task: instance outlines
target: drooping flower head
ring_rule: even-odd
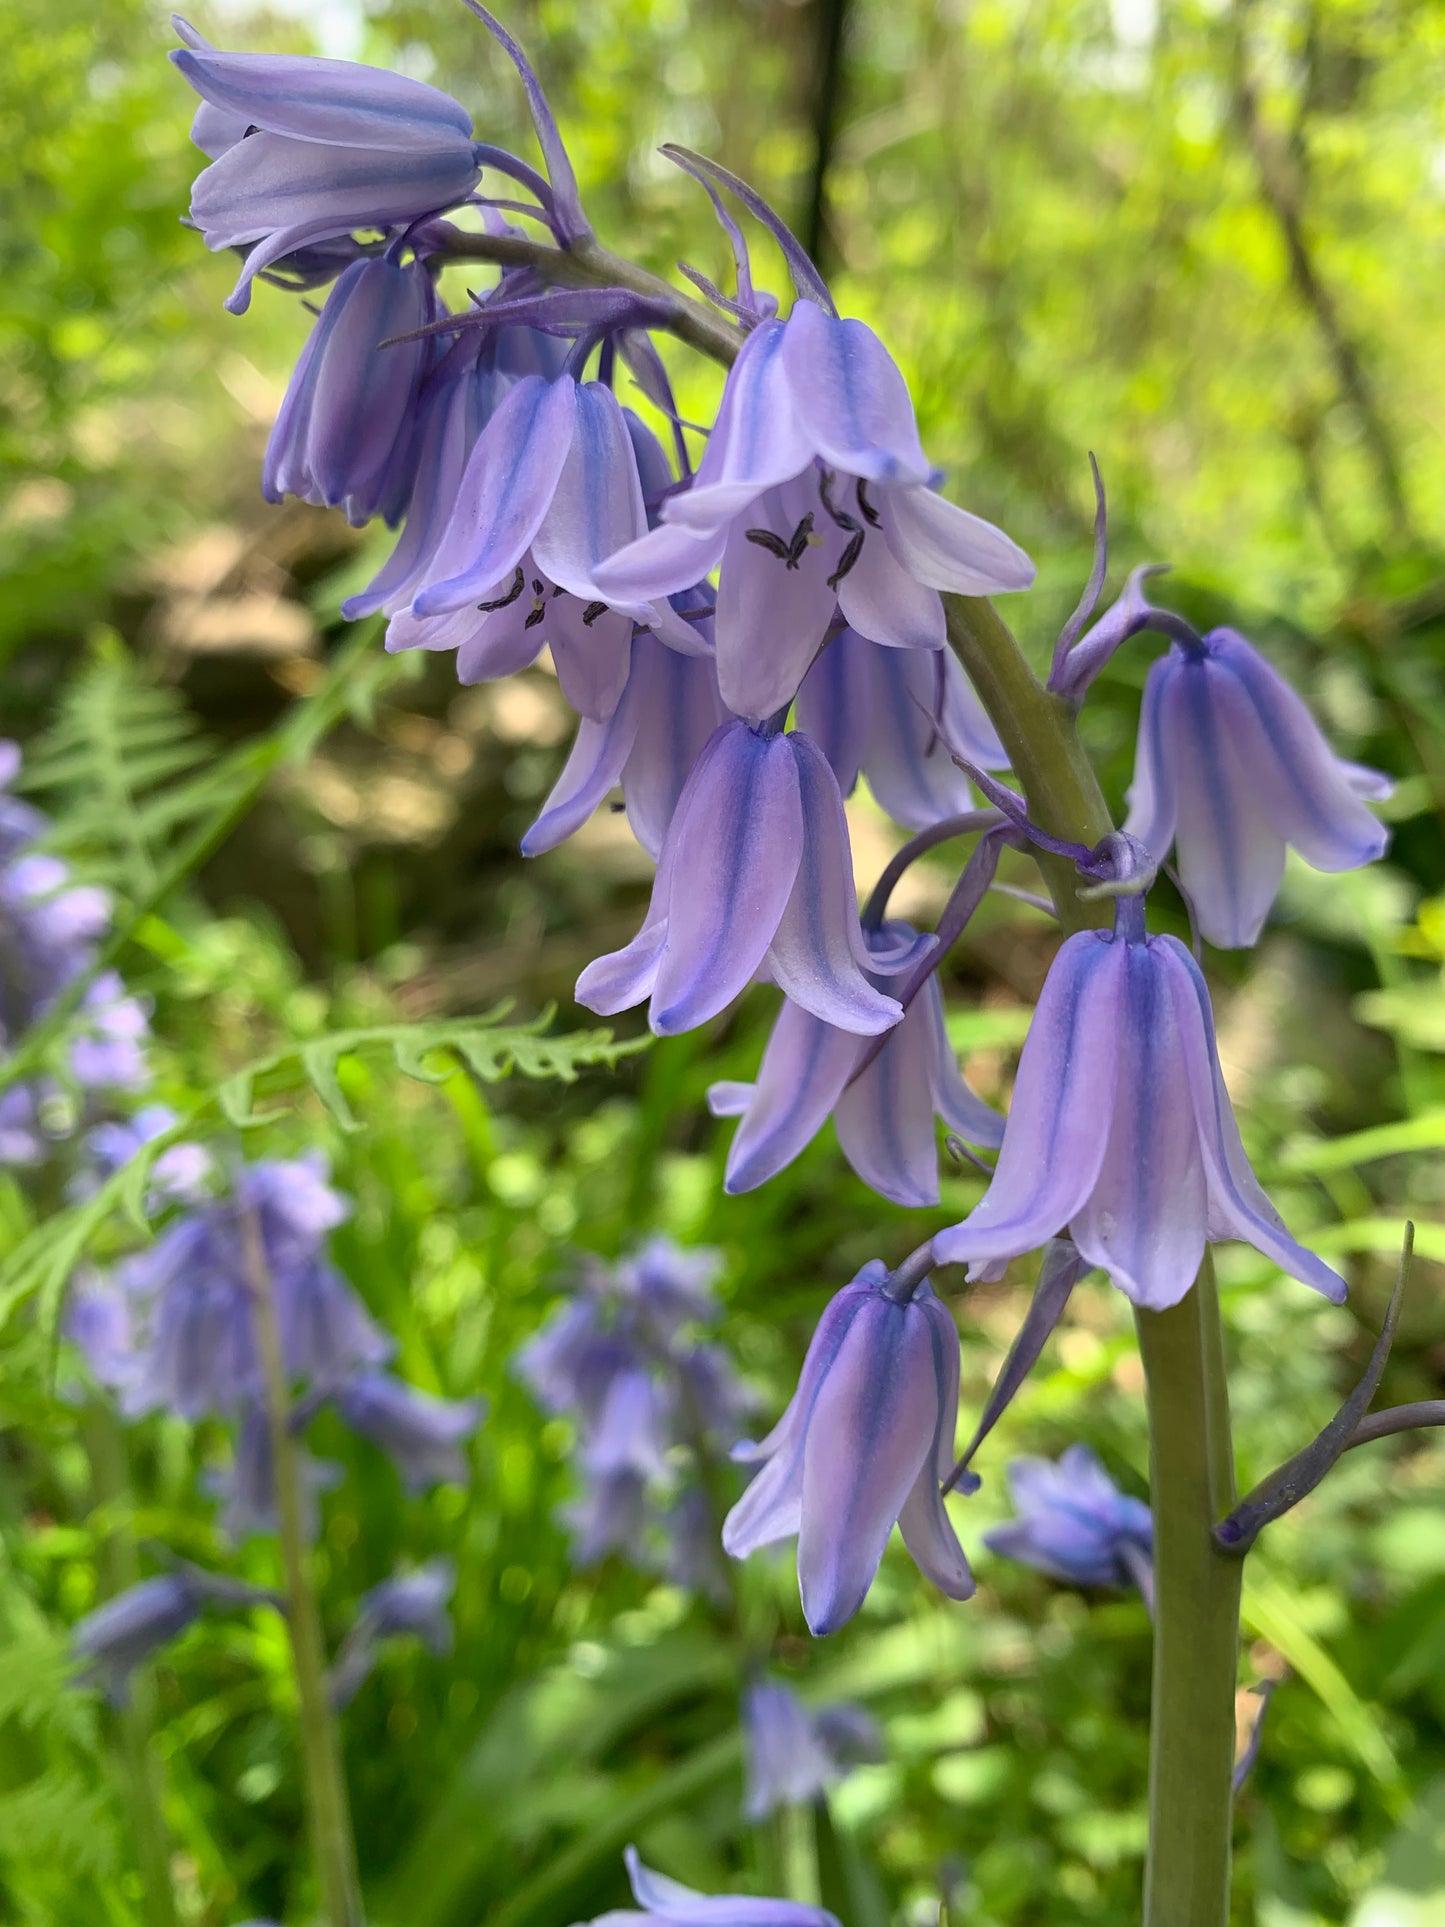
[[[852,1763],[882,1757],[881,1734],[875,1721],[860,1707],[840,1703],[815,1712],[805,1707],[790,1688],[777,1679],[763,1678],[750,1685],[743,1699],[746,1781],[744,1814],[757,1823],[784,1806],[808,1805],[821,1798]]]
[[[456,1586],[456,1565],[448,1558],[436,1558],[410,1571],[395,1574],[369,1590],[358,1603],[354,1621],[330,1674],[330,1696],[334,1708],[347,1706],[373,1668],[380,1646],[386,1641],[409,1637],[417,1638],[435,1658],[445,1658],[453,1651],[454,1631],[447,1607]]]
[[[1037,1457],[1015,1459],[1008,1467],[1008,1480],[1018,1517],[984,1534],[989,1549],[1035,1568],[1064,1583],[1088,1587],[1139,1588],[1152,1604],[1153,1525],[1149,1505],[1118,1490],[1090,1448],[1077,1444],[1066,1449],[1057,1462]]]
[[[466,1479],[466,1460],[461,1447],[477,1430],[485,1413],[481,1399],[448,1401],[416,1391],[402,1381],[375,1370],[365,1370],[343,1383],[335,1393],[335,1405],[345,1424],[383,1449],[396,1465],[406,1488],[414,1492],[442,1482],[461,1483]]]
[[[827,1306],[809,1347],[797,1392],[779,1423],[761,1443],[736,1447],[734,1457],[762,1467],[724,1524],[724,1547],[736,1558],[796,1533],[803,1614],[815,1635],[834,1631],[858,1610],[874,1578],[895,1522],[917,1564],[950,1598],[968,1598],[975,1586],[939,1493],[952,1461],[959,1383],[958,1339],[952,1319],[925,1281],[907,1296],[892,1296],[890,1275],[874,1260]]]
[[[898,1022],[902,1007],[867,980],[868,953],[859,923],[846,820],[836,779],[818,747],[801,732],[768,735],[736,719],[715,730],[695,765],[668,826],[645,926],[629,946],[589,965],[577,982],[578,1002],[607,1015],[648,999],[650,1027],[662,1036],[693,1028],[724,1009],[762,967],[803,1008],[842,1029],[873,1035]]]
[[[1240,634],[1225,627],[1188,642],[1177,638],[1150,670],[1145,687],[1127,828],[1161,864],[1173,844],[1182,882],[1203,936],[1220,947],[1248,947],[1256,941],[1280,887],[1288,844],[1316,869],[1334,873],[1362,866],[1383,855],[1389,835],[1365,802],[1389,797],[1392,785],[1382,773],[1336,758],[1301,698]]]
[[[838,607],[847,625],[878,644],[935,649],[945,642],[940,589],[980,594],[1027,587],[1035,573],[1027,557],[995,527],[955,507],[933,490],[936,474],[922,450],[905,381],[877,336],[862,321],[837,319],[812,299],[798,299],[787,321],[764,319],[751,329],[730,372],[708,448],[689,487],[668,498],[660,526],[599,568],[598,581],[613,594],[653,597],[687,587],[720,565],[717,617],[718,674],[723,697],[732,712],[759,722],[792,701]]]
[[[723,1082],[710,1087],[707,1099],[714,1115],[741,1117],[728,1154],[725,1183],[730,1194],[753,1190],[793,1160],[832,1114],[843,1153],[859,1176],[881,1195],[903,1205],[924,1206],[939,1201],[936,1116],[968,1142],[995,1147],[1002,1140],[1003,1120],[965,1085],[947,1037],[942,998],[936,975],[931,975],[869,1064],[857,1072],[868,1046],[856,1033],[838,1029],[786,999],[775,1023],[755,1084]],[[883,992],[933,944],[899,921],[863,932],[872,959],[871,980]]]
[[[1209,992],[1196,962],[1177,938],[1146,935],[1141,904],[1134,898],[1122,906],[1117,930],[1080,932],[1063,943],[1049,971],[1024,1047],[1000,1154],[989,1188],[967,1219],[937,1235],[933,1247],[939,1263],[968,1262],[973,1276],[997,1276],[1008,1261],[1067,1231],[1085,1261],[1102,1267],[1134,1303],[1156,1310],[1178,1303],[1192,1285],[1207,1243],[1238,1237],[1335,1303],[1345,1295],[1344,1281],[1291,1237],[1250,1169],[1220,1070]]]

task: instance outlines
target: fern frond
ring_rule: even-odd
[[[340,1066],[349,1059],[389,1058],[403,1076],[438,1083],[463,1067],[488,1084],[515,1072],[530,1079],[574,1082],[583,1069],[612,1065],[648,1046],[651,1038],[618,1041],[607,1028],[552,1035],[550,1009],[527,1023],[505,1026],[508,1002],[478,1017],[345,1029],[284,1047],[240,1068],[165,1131],[145,1144],[90,1197],[37,1225],[0,1267],[0,1325],[23,1300],[39,1295],[45,1329],[54,1329],[64,1288],[101,1227],[121,1211],[143,1230],[147,1224],[147,1192],[156,1159],[177,1142],[202,1140],[230,1128],[250,1130],[286,1114],[299,1100],[315,1095],[345,1132],[360,1129],[340,1081]]]
[[[29,1860],[42,1859],[58,1861],[81,1873],[99,1877],[114,1873],[118,1856],[114,1809],[108,1788],[90,1783],[71,1767],[56,1766],[18,1787],[0,1794],[0,1857]]]
[[[215,747],[205,738],[179,694],[156,683],[116,637],[105,634],[67,685],[56,720],[28,756],[22,788],[39,798],[55,819],[46,844],[73,862],[82,873],[134,902],[151,889],[177,838],[216,807],[219,773]]]

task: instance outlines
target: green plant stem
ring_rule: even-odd
[[[146,1927],[179,1927],[171,1868],[171,1844],[164,1816],[162,1778],[153,1743],[154,1691],[150,1668],[142,1666],[133,1671],[129,1699],[116,1715],[116,1735],[124,1772],[125,1796],[143,1888],[143,1915]],[[92,1500],[96,1509],[113,1510],[127,1497],[125,1434],[111,1406],[93,1400],[84,1414],[81,1431],[90,1467]],[[97,1550],[97,1564],[104,1595],[111,1598],[137,1582],[139,1570],[135,1544],[128,1526],[112,1524]]]
[[[1166,1312],[1138,1311],[1136,1319],[1148,1390],[1151,1496],[1155,1525],[1155,1633],[1152,1681],[1148,1859],[1145,1888],[1144,1927],[1221,1927],[1228,1920],[1235,1696],[1242,1563],[1219,1553],[1210,1529],[1234,1501],[1233,1465],[1223,1339],[1212,1263],[1207,1254],[1195,1284],[1179,1305]],[[1112,827],[1102,794],[1074,727],[1072,710],[1039,684],[996,611],[984,600],[951,597],[946,600],[950,637],[1004,744],[1035,819],[1053,834],[1092,845]],[[1081,898],[1071,864],[1039,856],[1065,931],[1106,925],[1110,906]]]
[[[253,1295],[255,1326],[264,1379],[285,1586],[286,1616],[298,1697],[307,1811],[324,1927],[363,1927],[352,1824],[335,1719],[328,1698],[324,1643],[304,1517],[304,1496],[299,1451],[290,1428],[291,1396],[282,1354],[274,1291],[257,1217],[250,1211],[241,1214],[248,1281]]]

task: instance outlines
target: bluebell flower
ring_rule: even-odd
[[[1087,1587],[1139,1588],[1152,1605],[1153,1524],[1149,1505],[1119,1491],[1089,1447],[1074,1444],[1056,1461],[1029,1456],[1011,1461],[1007,1476],[1018,1517],[983,1534],[990,1550],[1033,1567],[1062,1582]]]
[[[874,642],[900,647],[942,648],[946,634],[939,590],[984,594],[1028,587],[1035,571],[1028,559],[1003,532],[947,502],[932,489],[937,476],[921,447],[906,383],[881,342],[862,322],[831,317],[816,302],[800,298],[786,321],[762,320],[751,330],[730,372],[707,450],[690,485],[667,499],[659,529],[641,537],[597,572],[603,590],[632,598],[668,594],[695,583],[720,564],[716,656],[723,699],[734,713],[759,722],[792,701],[838,606],[847,625]]]
[[[958,1338],[951,1316],[925,1282],[903,1303],[889,1294],[889,1276],[883,1264],[873,1260],[827,1307],[809,1346],[797,1392],[779,1423],[762,1442],[735,1447],[733,1457],[762,1467],[723,1525],[724,1548],[736,1558],[797,1533],[799,1586],[805,1618],[815,1635],[834,1631],[857,1612],[873,1580],[895,1522],[915,1562],[950,1598],[969,1598],[975,1584],[942,1502],[939,1486],[952,1465],[959,1382]]]
[[[356,1618],[331,1671],[330,1698],[337,1709],[349,1703],[372,1669],[379,1646],[384,1641],[401,1637],[417,1637],[435,1658],[445,1658],[453,1651],[454,1633],[447,1606],[457,1584],[455,1562],[438,1557],[409,1572],[395,1574],[368,1591],[358,1603]]]
[[[845,629],[821,650],[798,692],[796,724],[824,750],[845,797],[853,792],[861,773],[880,807],[897,823],[917,831],[974,807],[973,791],[955,756],[984,769],[1006,768],[1009,759],[952,649],[921,651],[888,649]]]
[[[552,849],[582,826],[620,783],[632,834],[655,861],[659,857],[674,810],[706,742],[728,716],[718,692],[716,670],[711,657],[686,655],[658,641],[650,631],[638,630],[633,637],[627,679],[611,716],[603,724],[582,717],[573,748],[539,816],[522,838],[522,852],[530,857]]]
[[[141,1581],[99,1606],[74,1625],[70,1643],[76,1657],[88,1662],[84,1679],[101,1686],[112,1704],[121,1705],[128,1699],[131,1674],[153,1654],[190,1626],[201,1615],[206,1598],[189,1572],[175,1572]]]
[[[70,1066],[77,1082],[88,1091],[132,1092],[145,1089],[151,1078],[144,1051],[150,1036],[148,1015],[138,1000],[127,994],[117,973],[104,972],[90,985],[81,1008],[79,1023],[70,1046]]]
[[[835,1916],[821,1908],[789,1900],[743,1896],[705,1896],[645,1867],[633,1847],[626,1848],[624,1857],[633,1894],[640,1910],[611,1910],[585,1927],[651,1927],[654,1922],[664,1927],[841,1927]]]
[[[476,1432],[483,1418],[483,1403],[477,1398],[451,1402],[421,1393],[399,1380],[376,1371],[364,1371],[344,1383],[335,1391],[335,1404],[342,1419],[353,1430],[380,1446],[396,1464],[404,1485],[414,1492],[440,1482],[463,1483],[468,1473],[462,1444]]]
[[[247,308],[253,276],[301,248],[361,229],[402,226],[465,201],[478,180],[480,152],[470,137],[470,118],[461,105],[435,88],[397,74],[348,62],[301,56],[225,53],[213,49],[179,17],[175,29],[187,45],[170,56],[211,111],[197,115],[196,144],[215,157],[194,183],[190,216],[212,250],[248,247],[240,279],[225,306],[237,314]]]
[[[717,1518],[708,1492],[698,1483],[682,1486],[673,1498],[654,1515],[662,1546],[662,1572],[670,1583],[685,1591],[703,1596],[719,1605],[727,1604],[731,1592],[729,1576],[721,1550]]]
[[[876,1722],[860,1707],[842,1704],[814,1711],[806,1708],[791,1689],[778,1680],[764,1678],[749,1687],[742,1702],[746,1768],[744,1814],[754,1822],[762,1821],[782,1806],[808,1805],[820,1799],[853,1762],[880,1757],[881,1735]]]
[[[12,740],[0,738],[0,864],[5,864],[39,836],[48,824],[42,812],[11,794],[12,787],[21,772],[22,754],[18,744]]]
[[[67,1295],[63,1326],[65,1336],[78,1347],[96,1384],[112,1392],[121,1394],[133,1381],[139,1366],[137,1321],[133,1301],[113,1276],[85,1269],[71,1283]]]
[[[856,1033],[826,1023],[785,999],[765,1050],[756,1083],[718,1082],[709,1088],[708,1103],[714,1115],[740,1117],[727,1160],[725,1188],[734,1195],[755,1188],[794,1160],[832,1114],[843,1153],[856,1173],[881,1195],[906,1206],[937,1204],[939,1192],[936,1116],[967,1142],[995,1147],[1003,1138],[1003,1120],[965,1084],[947,1037],[941,991],[935,974],[929,977],[870,1064],[854,1076],[868,1046]],[[933,940],[920,938],[908,924],[896,920],[864,934],[874,964],[870,978],[881,989],[914,963]]]
[[[1365,803],[1390,796],[1392,784],[1382,773],[1336,758],[1301,698],[1240,634],[1219,628],[1191,642],[1176,639],[1146,679],[1127,829],[1162,863],[1173,843],[1180,876],[1203,936],[1220,947],[1247,947],[1256,941],[1281,884],[1287,844],[1316,869],[1337,873],[1378,859],[1388,844],[1387,832]]]
[[[580,1452],[584,1468],[600,1480],[629,1471],[644,1480],[665,1478],[667,1471],[667,1454],[673,1427],[672,1400],[665,1382],[641,1360],[616,1372],[611,1378],[602,1406]]]
[[[1291,1237],[1250,1169],[1220,1070],[1208,988],[1190,953],[1173,937],[1146,937],[1140,909],[1135,936],[1088,930],[1066,940],[1050,968],[1023,1050],[1000,1154],[988,1190],[968,1218],[934,1238],[939,1263],[969,1262],[971,1277],[999,1276],[1009,1259],[1039,1247],[1066,1230],[1087,1263],[1100,1266],[1136,1304],[1157,1310],[1177,1303],[1191,1287],[1208,1242],[1242,1238],[1282,1269],[1339,1303],[1345,1283]]]
[[[640,1472],[625,1466],[615,1471],[590,1477],[579,1494],[560,1509],[558,1516],[570,1534],[572,1559],[580,1569],[590,1568],[613,1551],[640,1563],[647,1517],[647,1480]]]
[[[269,1415],[261,1399],[250,1399],[242,1406],[230,1464],[208,1472],[203,1481],[210,1494],[222,1502],[221,1526],[234,1545],[254,1537],[274,1534],[278,1528],[275,1468]],[[336,1486],[341,1480],[341,1468],[329,1461],[318,1461],[300,1447],[295,1448],[299,1475],[303,1533],[308,1541],[315,1539],[319,1525],[319,1494]]]
[[[417,455],[416,410],[421,383],[435,352],[430,341],[398,339],[436,319],[439,309],[430,274],[420,262],[401,265],[385,258],[354,262],[337,279],[297,363],[270,437],[262,474],[263,495],[274,503],[289,494],[316,505],[344,506],[349,520],[359,526],[378,514],[395,523],[408,504]]]
[[[704,1322],[717,1316],[718,1307],[713,1288],[723,1268],[723,1253],[711,1247],[683,1247],[661,1234],[648,1238],[612,1266],[610,1283],[620,1300],[637,1305],[651,1330],[664,1342],[670,1342],[684,1325]]]
[[[630,673],[633,624],[641,622],[673,646],[698,654],[706,645],[664,599],[610,597],[597,587],[598,563],[647,527],[635,446],[623,410],[605,383],[578,383],[565,373],[554,379],[526,375],[508,390],[476,440],[459,483],[451,514],[409,610],[391,618],[387,649],[458,649],[458,678],[469,683],[515,673],[549,646],[564,696],[583,716],[603,722],[614,712]]]
[[[145,1145],[175,1125],[175,1113],[163,1104],[148,1104],[126,1119],[103,1120],[86,1133],[81,1149],[83,1163],[71,1190],[80,1198],[92,1195],[95,1189],[131,1161]],[[166,1203],[198,1204],[205,1198],[213,1164],[209,1154],[201,1145],[182,1142],[166,1148],[150,1166],[149,1208],[156,1212]]]
[[[859,923],[846,818],[836,779],[818,747],[802,733],[766,735],[735,719],[716,730],[695,765],[668,827],[645,925],[630,945],[589,965],[577,982],[577,1001],[607,1015],[648,999],[650,1027],[663,1036],[690,1029],[722,1011],[763,967],[797,1004],[843,1029],[875,1035],[900,1020],[902,1006],[876,989],[865,974],[870,958]]]

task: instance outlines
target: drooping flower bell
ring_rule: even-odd
[[[1021,550],[994,526],[953,506],[933,490],[936,475],[920,445],[911,400],[901,373],[875,334],[862,321],[838,319],[813,300],[798,299],[787,321],[762,320],[751,330],[729,374],[709,445],[690,486],[667,499],[659,526],[599,569],[598,580],[611,594],[650,597],[688,587],[720,565],[717,623],[718,672],[723,698],[734,713],[759,721],[792,701],[837,607],[850,627],[875,642],[900,647],[941,648],[945,635],[940,589],[980,595],[1029,586],[1035,570]]]
[[[765,1049],[756,1084],[725,1082],[712,1085],[707,1098],[713,1115],[742,1118],[728,1154],[725,1183],[730,1194],[753,1189],[793,1161],[832,1114],[844,1156],[863,1181],[895,1203],[917,1207],[938,1203],[939,1189],[935,1115],[967,1142],[993,1147],[1002,1141],[1004,1121],[963,1082],[946,1032],[942,997],[936,975],[930,975],[871,1063],[854,1075],[869,1045],[855,1033],[835,1028],[786,999]],[[933,944],[901,921],[864,931],[873,965],[870,978],[883,991]]]
[[[462,1483],[466,1477],[466,1461],[461,1447],[481,1424],[484,1408],[480,1398],[450,1401],[420,1393],[402,1381],[370,1369],[359,1373],[337,1389],[334,1400],[340,1417],[353,1430],[380,1446],[393,1460],[407,1489],[415,1492],[440,1482]]]
[[[1191,954],[1176,938],[1147,936],[1141,897],[1121,898],[1114,931],[1087,930],[1065,940],[1050,969],[1022,1053],[1000,1155],[988,1189],[968,1218],[936,1236],[933,1250],[940,1263],[968,1262],[973,1277],[998,1276],[1006,1263],[1066,1230],[1086,1262],[1102,1267],[1134,1303],[1157,1311],[1179,1302],[1192,1285],[1207,1243],[1238,1237],[1335,1303],[1346,1295],[1343,1280],[1291,1237],[1250,1169],[1220,1070],[1208,987]]]
[[[430,276],[419,262],[401,265],[384,258],[357,262],[346,269],[334,285],[298,361],[271,435],[262,474],[263,495],[274,503],[289,494],[316,505],[345,506],[349,522],[359,526],[378,514],[394,524],[408,505],[417,451],[415,414],[420,386],[435,350],[429,341],[399,339],[433,320],[439,311]]]
[[[85,1679],[102,1687],[111,1703],[118,1706],[128,1701],[133,1671],[192,1624],[205,1608],[205,1597],[187,1573],[178,1571],[141,1581],[103,1603],[74,1626],[70,1646],[76,1657],[87,1662]]]
[[[637,1909],[613,1909],[585,1927],[841,1927],[836,1917],[825,1909],[791,1900],[738,1895],[707,1896],[645,1867],[633,1846],[625,1849],[624,1858]]]
[[[992,1551],[1035,1568],[1064,1583],[1087,1587],[1138,1588],[1152,1607],[1153,1524],[1149,1505],[1118,1490],[1091,1449],[1078,1443],[1066,1449],[1057,1462],[1035,1456],[1016,1459],[1007,1466],[1008,1483],[1018,1517],[984,1533],[984,1542]]]
[[[455,1562],[445,1557],[433,1559],[410,1571],[395,1574],[369,1590],[358,1603],[356,1616],[331,1671],[329,1683],[331,1704],[339,1710],[349,1704],[373,1668],[382,1642],[413,1636],[437,1659],[448,1657],[454,1646],[454,1631],[447,1607],[456,1585]]]
[[[744,1694],[743,1711],[746,1775],[744,1816],[757,1823],[782,1807],[813,1804],[842,1776],[850,1764],[882,1757],[881,1736],[876,1722],[860,1707],[841,1703],[815,1712],[804,1706],[792,1689],[776,1679],[766,1678],[755,1681]]]
[[[387,648],[458,649],[458,677],[469,683],[515,673],[550,646],[564,695],[582,715],[604,722],[616,708],[629,674],[633,623],[641,623],[687,654],[705,650],[700,636],[662,599],[609,596],[597,586],[597,565],[647,527],[635,448],[623,410],[604,382],[579,383],[566,373],[554,379],[525,376],[509,390],[477,438],[460,481],[451,514],[409,610],[392,617]]]
[[[470,117],[459,103],[433,87],[395,73],[348,62],[305,56],[229,53],[214,49],[187,23],[175,16],[175,29],[187,45],[169,56],[203,100],[192,133],[197,145],[214,158],[194,183],[190,215],[211,249],[248,248],[241,276],[225,306],[233,313],[245,312],[254,275],[299,249],[360,229],[400,227],[464,201],[478,180],[480,151],[471,138]]]
[[[1382,773],[1336,758],[1303,701],[1242,635],[1230,629],[1217,629],[1190,642],[1177,637],[1147,674],[1127,828],[1161,863],[1173,843],[1181,879],[1204,937],[1220,947],[1247,947],[1256,941],[1280,887],[1288,844],[1316,869],[1337,873],[1378,859],[1388,843],[1388,833],[1365,804],[1390,795],[1392,783]]]
[[[589,965],[577,982],[577,1001],[604,1015],[650,1000],[650,1026],[661,1036],[685,1031],[720,1013],[763,966],[793,1001],[829,1023],[862,1034],[876,1034],[900,1020],[901,1006],[870,983],[865,973],[870,960],[859,923],[846,820],[836,779],[818,747],[802,733],[766,735],[735,719],[714,732],[689,777],[667,830],[645,924],[632,944]]]
[[[882,1262],[872,1261],[828,1304],[808,1349],[797,1392],[777,1426],[762,1442],[735,1447],[734,1458],[762,1467],[724,1523],[723,1547],[736,1558],[797,1533],[799,1582],[804,1616],[815,1635],[834,1631],[856,1613],[873,1581],[895,1521],[915,1562],[950,1598],[968,1598],[975,1582],[942,1503],[939,1486],[952,1464],[959,1386],[958,1337],[950,1315],[925,1282],[898,1290]]]
[[[955,760],[956,754],[985,769],[1006,768],[1008,759],[953,650],[911,651],[885,648],[846,629],[827,643],[811,667],[798,693],[796,723],[822,747],[847,797],[862,774],[880,807],[898,824],[917,831],[972,808],[971,783]]]

